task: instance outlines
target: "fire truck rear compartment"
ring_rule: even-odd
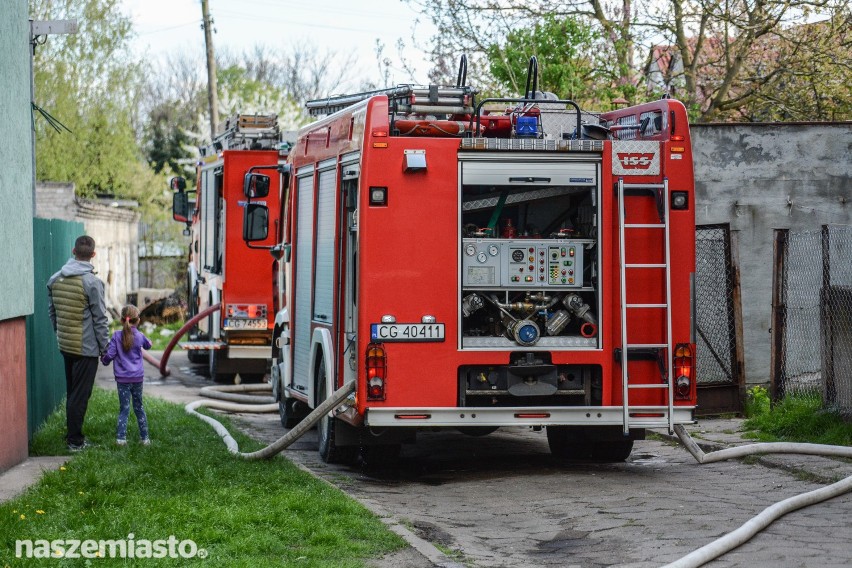
[[[599,276],[599,155],[579,157],[551,156],[546,160],[539,156],[510,153],[499,156],[464,156],[461,165],[462,187],[460,208],[461,274],[461,349],[599,349],[598,315],[600,311]],[[542,372],[535,388],[524,388],[511,382],[512,372],[506,370],[500,391],[536,392],[535,396],[543,395],[548,383],[557,390],[559,371]]]
[[[515,407],[554,406],[596,406],[601,404],[602,394],[602,372],[599,365],[587,365],[553,364],[550,352],[520,352],[511,354],[508,363],[504,365],[475,365],[461,366],[458,371],[460,407]]]

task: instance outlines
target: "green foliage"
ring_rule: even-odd
[[[189,122],[185,114],[182,117],[178,109],[177,101],[168,101],[159,104],[150,111],[145,132],[145,153],[149,164],[155,173],[164,173],[167,177],[173,175],[179,175],[187,179],[188,186],[194,186],[196,178],[194,140],[188,132],[194,127]]]
[[[762,386],[755,386],[747,390],[746,409],[746,416],[752,418],[763,416],[767,414],[771,411],[771,400],[768,390]]]
[[[779,441],[806,442],[823,444],[852,446],[852,423],[845,421],[838,413],[822,408],[822,404],[818,397],[790,395],[786,397],[769,410],[753,415],[745,423],[746,428],[756,431],[754,437],[763,441]],[[759,399],[764,401],[765,388]],[[768,406],[768,397],[764,406]]]
[[[141,330],[152,341],[152,351],[164,351],[168,344],[172,339],[177,331],[182,327],[185,322],[179,321],[158,325],[146,326]],[[187,335],[186,335],[179,341],[187,341]]]
[[[581,102],[591,101],[601,97],[601,82],[595,62],[594,46],[601,36],[589,25],[577,18],[565,18],[549,14],[540,18],[530,27],[516,29],[509,33],[502,44],[493,43],[485,50],[490,62],[490,72],[503,87],[521,95],[526,83],[529,59],[533,54],[537,57],[539,69],[538,90],[554,92],[560,98],[566,98]]]
[[[35,85],[35,101],[68,128],[71,132],[57,132],[41,119],[36,121],[37,141],[36,175],[39,180],[70,181],[76,184],[78,194],[85,196],[106,193],[126,197],[144,190],[135,174],[134,165],[140,161],[134,124],[136,108],[142,77],[140,65],[130,53],[129,42],[132,36],[132,21],[120,11],[120,0],[31,0],[32,18],[45,20],[77,18],[79,26],[78,34],[47,37],[36,49],[34,63]]]
[[[149,397],[145,400],[153,445],[140,446],[134,420],[130,420],[127,447],[114,445],[117,404],[116,392],[95,389],[86,418],[86,435],[99,445],[75,455],[61,470],[46,473],[40,482],[23,495],[0,506],[0,566],[21,564],[14,557],[15,539],[127,539],[132,532],[135,539],[167,539],[170,535],[193,540],[210,554],[204,560],[166,559],[155,561],[159,566],[364,566],[364,560],[402,547],[402,541],[359,504],[280,457],[271,460],[247,462],[230,455],[215,432],[208,425],[186,414],[181,406]],[[36,433],[31,450],[32,455],[67,454],[63,440],[65,414],[60,410]],[[260,445],[236,433],[241,449],[254,450]],[[43,565],[66,565],[67,560],[45,559]],[[232,430],[228,420],[216,417]]]

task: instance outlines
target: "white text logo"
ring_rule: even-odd
[[[20,558],[85,558],[89,559],[106,558],[207,558],[207,550],[199,548],[193,540],[180,540],[172,534],[166,539],[149,540],[145,539],[135,539],[133,532],[125,539],[96,540],[92,539],[16,540],[15,547],[15,557]]]

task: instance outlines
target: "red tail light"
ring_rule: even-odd
[[[687,343],[680,343],[675,346],[673,363],[675,396],[676,399],[690,399],[693,390],[694,376],[694,350],[692,345]]]
[[[385,400],[386,358],[385,352],[383,346],[377,343],[372,343],[367,346],[366,353],[367,400],[378,401]]]

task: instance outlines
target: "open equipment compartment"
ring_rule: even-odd
[[[577,154],[545,157],[529,153],[500,153],[484,160],[482,155],[460,155],[461,166],[460,219],[461,250],[460,349],[600,349],[599,315],[601,311],[600,277],[600,154]]]

